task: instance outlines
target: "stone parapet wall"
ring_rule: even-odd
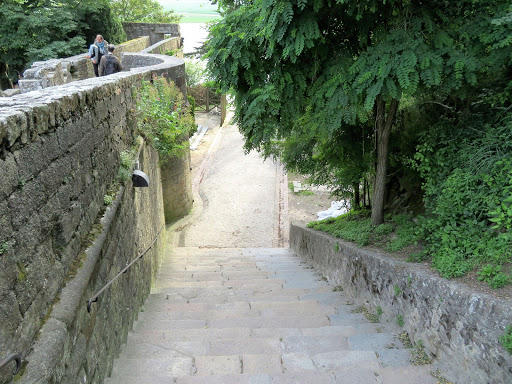
[[[363,249],[321,232],[306,228],[303,224],[293,223],[290,232],[290,245],[300,258],[313,266],[334,284],[342,286],[345,291],[361,303],[369,304],[375,310],[378,305],[389,322],[396,323],[398,315],[402,316],[404,323],[403,330],[407,331],[414,343],[421,340],[427,351],[436,358],[436,364],[440,366],[447,377],[460,384],[512,383],[512,356],[499,343],[499,339],[512,320],[512,300],[501,300],[486,294],[479,294],[466,285],[440,278],[425,265],[407,263]]]
[[[140,52],[144,50],[150,46],[150,40],[149,36],[142,36],[128,41],[118,45],[116,45],[115,54],[121,60],[124,53],[136,53]]]
[[[140,52],[143,53],[151,53],[165,55],[169,52],[173,52],[173,56],[183,58],[182,41],[181,37],[172,37],[167,39],[166,39],[155,44]]]
[[[134,191],[129,181],[119,195],[119,206],[106,211],[113,217],[97,222],[105,206],[104,197],[117,176],[122,151],[133,145],[134,122],[129,111],[134,108],[133,90],[141,81],[155,75],[168,76],[175,81],[184,83],[184,61],[173,57],[131,54],[131,72],[122,72],[106,77],[83,80],[7,98],[0,98],[0,167],[2,178],[0,191],[0,359],[9,353],[20,352],[27,365],[19,382],[34,383],[101,383],[110,368],[112,359],[149,289],[150,277],[156,268],[155,253],[146,257],[134,271],[126,274],[101,297],[90,315],[85,312],[86,299],[112,277],[152,240],[164,221],[158,158],[148,147],[141,151],[141,169],[149,175],[152,188]],[[101,229],[93,251],[83,252]],[[0,382],[9,382],[9,369],[0,372]],[[162,243],[157,243],[156,254]]]
[[[24,78],[18,81],[20,91],[24,93],[32,91],[41,90],[46,88],[65,84],[74,81],[95,77],[93,66],[91,60],[87,58],[85,53],[66,58],[34,62],[30,68],[25,70],[23,74]],[[123,43],[116,46],[115,55],[121,59],[124,53],[136,53],[148,48],[150,44],[150,40],[148,36],[144,36]]]
[[[173,37],[179,37],[181,36],[179,24],[151,23],[123,23],[123,27],[126,33],[128,39],[134,39],[143,36],[150,36],[150,45],[153,45],[160,41],[165,39],[165,35],[170,35]]]

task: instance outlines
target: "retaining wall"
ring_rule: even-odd
[[[476,293],[466,285],[440,278],[425,265],[407,263],[360,248],[324,233],[306,228],[302,223],[293,223],[290,232],[290,246],[299,257],[313,266],[336,285],[342,286],[344,291],[373,307],[380,306],[388,320],[395,323],[399,314],[403,317],[404,327],[414,343],[422,340],[427,351],[432,355],[447,377],[460,384],[483,384],[512,383],[512,356],[497,342],[512,320],[512,300],[500,300],[489,295]]]
[[[161,41],[141,51],[141,53],[149,53],[160,54],[164,55],[170,51],[174,52],[173,56],[183,58],[183,53],[181,41],[181,37],[172,37]]]
[[[126,33],[128,39],[132,39],[137,38],[143,36],[150,36],[150,45],[153,45],[160,41],[165,39],[165,35],[170,35],[173,37],[179,37],[181,36],[179,24],[153,23],[127,23],[123,23],[123,27]]]
[[[169,56],[126,54],[132,70],[101,78],[93,78],[16,96],[0,99],[0,167],[2,179],[0,186],[0,350],[0,359],[9,353],[20,352],[26,365],[17,381],[24,383],[100,383],[109,372],[113,360],[148,292],[163,240],[158,240],[150,253],[100,297],[91,314],[86,313],[86,300],[149,244],[164,223],[163,200],[157,154],[145,146],[140,150],[141,169],[150,176],[150,188],[133,190],[130,180],[119,193],[115,204],[107,210],[106,216],[98,223],[105,206],[104,197],[116,178],[120,164],[120,152],[134,144],[134,121],[129,113],[134,107],[131,88],[155,74],[169,77],[184,85],[184,61]],[[9,368],[0,373],[0,382],[9,382]]]

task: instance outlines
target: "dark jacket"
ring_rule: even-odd
[[[123,69],[122,68],[121,64],[118,58],[111,53],[110,52],[106,55],[102,56],[99,66],[99,75],[102,76],[108,75],[105,72],[107,59],[108,60],[112,60],[114,61],[114,65],[115,73],[119,72]]]

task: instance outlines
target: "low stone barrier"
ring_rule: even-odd
[[[426,265],[405,262],[364,249],[316,230],[310,229],[301,223],[292,223],[290,231],[290,246],[299,257],[313,266],[333,283],[342,286],[345,292],[374,308],[380,306],[390,322],[396,322],[398,315],[402,316],[404,324],[403,330],[407,331],[413,342],[422,341],[427,351],[432,355],[447,377],[460,384],[483,384],[512,383],[512,356],[498,342],[506,327],[512,323],[512,300],[500,300],[490,295],[477,293],[464,284],[441,278]]]
[[[170,52],[172,52],[174,56],[178,57],[183,58],[183,52],[181,42],[182,41],[181,37],[173,37],[166,39],[155,44],[141,51],[141,53],[150,53],[166,55]]]

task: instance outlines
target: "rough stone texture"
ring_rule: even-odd
[[[123,43],[118,45],[116,45],[115,54],[119,59],[122,59],[123,54],[128,52],[133,53],[141,52],[150,46],[150,40],[149,36],[141,36],[143,37],[136,38]]]
[[[49,87],[65,84],[72,81],[71,66],[69,62],[63,60],[55,59],[42,62],[33,62],[32,67],[24,71],[24,79],[20,79],[18,83],[21,92],[23,93],[36,90],[40,90]]]
[[[39,90],[68,83],[72,81],[95,77],[91,60],[87,58],[87,54],[82,54],[62,59],[55,59],[44,61],[34,62],[31,67],[23,73],[24,78],[19,80],[19,88],[22,93]],[[128,52],[133,53],[137,53],[149,47],[150,43],[150,37],[146,36],[125,42],[116,46],[115,54],[118,58],[122,59],[123,54]],[[5,96],[13,96],[9,94]]]
[[[166,38],[165,35],[170,35],[173,37],[179,37],[181,36],[179,24],[148,23],[123,23],[123,27],[126,33],[128,39],[134,39],[143,36],[150,36],[150,45],[153,45],[160,41],[164,40]]]
[[[170,223],[187,214],[192,209],[193,201],[193,197],[191,181],[190,166],[190,155],[188,152],[185,158],[177,158],[167,163],[162,165],[162,186],[164,193],[165,221]]]
[[[173,37],[166,39],[155,44],[141,51],[141,53],[149,53],[160,54],[164,55],[170,51],[174,51],[173,56],[183,58],[182,40],[181,37]]]
[[[475,293],[468,287],[460,283],[448,281],[439,277],[423,265],[406,263],[365,250],[323,233],[306,228],[303,224],[295,223],[291,225],[290,242],[291,247],[301,259],[311,264],[336,285],[341,285],[345,291],[374,307],[380,306],[390,322],[395,322],[398,315],[402,316],[405,324],[404,328],[415,342],[422,340],[428,352],[435,357],[446,373],[447,377],[461,383],[512,383],[512,356],[497,342],[512,318],[512,302],[508,300],[499,300],[488,295]]]
[[[134,190],[129,181],[96,229],[102,229],[93,246],[84,253],[90,232],[104,205],[104,196],[117,175],[121,151],[132,145],[134,124],[129,112],[134,106],[132,87],[155,74],[167,76],[184,73],[184,64],[182,60],[165,56],[156,59],[149,54],[147,62],[157,64],[150,67],[133,68],[131,72],[123,72],[99,79],[94,78],[0,99],[0,170],[2,177],[0,188],[0,244],[8,246],[0,255],[0,358],[11,352],[19,352],[27,364],[20,382],[33,383],[100,383],[111,368],[112,361],[150,287],[151,278],[156,272],[156,259],[162,240],[129,272],[112,285],[93,306],[93,312],[88,314],[85,305],[88,299],[150,243],[164,222],[158,158],[155,152],[144,146],[140,154],[141,169],[149,175],[151,188]],[[0,382],[9,382],[9,370],[3,370]],[[145,55],[139,55],[136,60],[142,67]]]

